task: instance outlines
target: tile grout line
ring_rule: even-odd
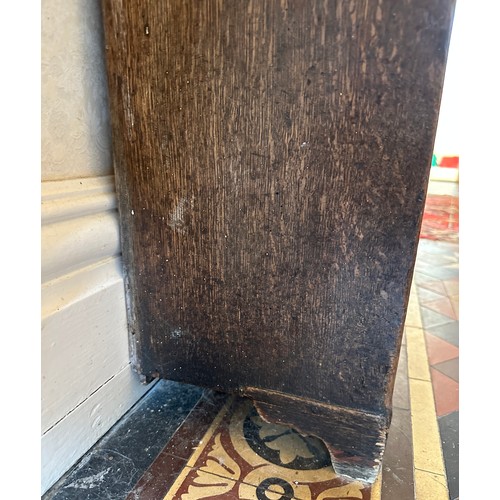
[[[415,500],[426,500],[431,497],[435,500],[449,500],[449,492],[444,463],[441,440],[437,419],[432,381],[431,376],[422,378],[414,376],[416,366],[425,372],[430,371],[426,348],[420,308],[420,304],[415,281],[413,281],[409,300],[408,309],[411,313],[411,322],[416,325],[412,327],[416,335],[406,335],[407,360],[410,398],[410,414],[412,429],[413,463]],[[436,484],[440,485],[439,491],[436,488]]]

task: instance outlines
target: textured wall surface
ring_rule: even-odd
[[[114,181],[112,174],[111,141],[100,7],[98,0],[44,0],[42,4],[42,156],[41,160],[42,200],[42,315],[41,319],[42,411],[41,417],[42,479],[42,494],[83,455],[149,388],[140,383],[129,363],[126,315]]]
[[[42,125],[42,180],[56,180],[107,175],[112,173],[106,76],[103,55],[102,27],[99,0],[43,0],[42,5]]]

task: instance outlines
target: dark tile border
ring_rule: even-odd
[[[204,390],[195,386],[169,381],[161,380],[128,412],[82,458],[73,468],[69,471],[43,496],[41,500],[101,500],[105,499],[120,500],[125,499],[130,490],[183,422],[200,399]]]
[[[443,454],[449,491],[451,500],[459,497],[459,412],[457,411],[441,417],[438,420],[441,438]]]
[[[164,447],[127,496],[127,500],[158,500],[163,499],[166,493],[188,461],[194,450],[227,400],[227,395],[206,390],[196,406]]]

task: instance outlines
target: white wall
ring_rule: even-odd
[[[451,156],[460,154],[463,142],[464,112],[465,108],[463,100],[464,89],[463,80],[463,62],[461,58],[461,45],[464,40],[464,26],[467,30],[468,26],[464,21],[461,1],[459,0],[456,7],[454,20],[450,42],[444,83],[436,135],[434,146],[434,151],[439,155]]]
[[[110,133],[101,22],[98,0],[43,0],[42,5],[42,304],[41,352],[42,374],[42,494],[88,450],[149,388],[141,385],[129,365],[125,304],[120,256],[118,223],[111,154]]]

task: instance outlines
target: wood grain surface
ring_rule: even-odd
[[[453,0],[259,1],[103,1],[116,178],[119,200],[132,358],[137,370],[147,378],[162,377],[244,394],[247,387],[268,390],[320,404],[379,415],[389,425],[392,392],[430,167],[454,4]],[[376,446],[359,447],[353,430],[351,450],[368,470],[356,476],[371,481],[380,453]],[[295,425],[293,403],[282,420]]]

